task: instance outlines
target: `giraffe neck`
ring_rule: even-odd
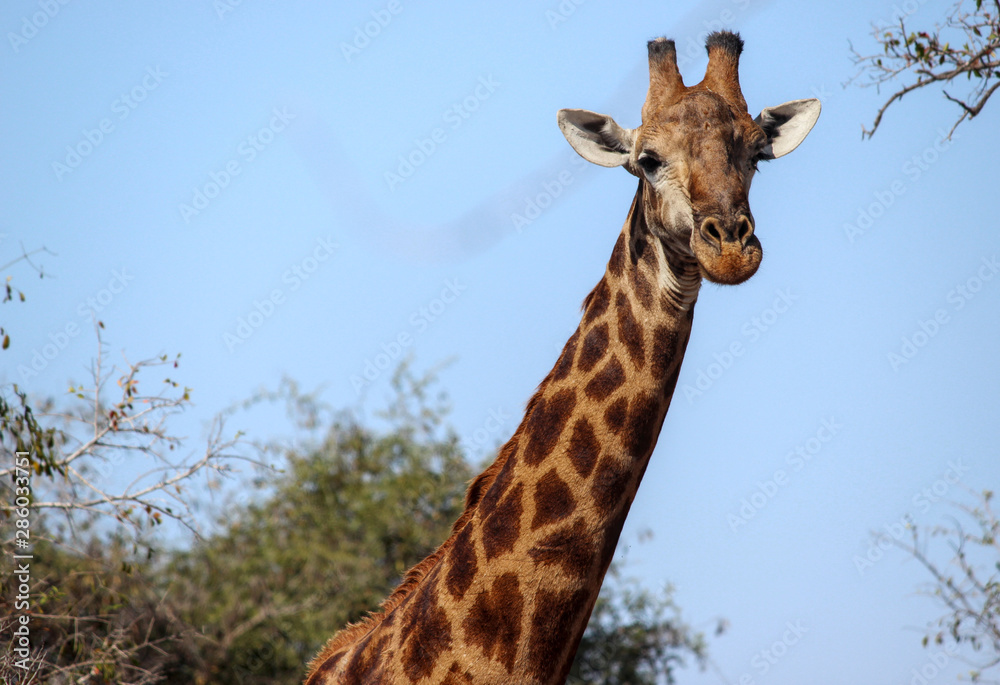
[[[562,683],[566,678],[671,401],[691,329],[694,307],[701,279],[696,260],[684,247],[658,237],[647,223],[642,181],[602,279],[585,301],[582,322],[531,402],[524,420],[505,450],[511,454],[481,504],[482,542],[489,543],[491,529],[502,521],[518,520],[520,531],[508,553],[523,568],[516,577],[528,611],[519,619],[523,644],[514,663],[527,671],[516,674],[520,682]],[[515,508],[518,494],[522,503],[517,516],[507,516]],[[504,554],[498,549],[492,553],[499,562]],[[490,578],[494,571],[484,569],[481,576]],[[485,544],[482,550],[487,558],[492,554]]]
[[[315,662],[310,682],[371,682],[430,683],[564,683],[658,434],[672,396],[689,335],[700,278],[693,256],[662,238],[647,225],[642,181],[603,278],[585,300],[583,318],[557,362],[529,402],[524,419],[493,465],[470,485],[465,511],[447,541],[437,552],[412,570],[405,583],[383,604],[383,613],[354,628],[349,640],[336,637]]]

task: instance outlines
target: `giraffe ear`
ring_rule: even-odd
[[[558,112],[558,125],[573,149],[585,159],[595,164],[606,167],[622,166],[629,161],[635,140],[635,130],[622,128],[609,116],[579,109],[563,109]]]
[[[819,99],[811,98],[790,101],[780,105],[763,109],[755,120],[768,136],[768,143],[762,158],[769,159],[778,158],[792,151],[802,142],[813,127],[820,115],[821,105]]]

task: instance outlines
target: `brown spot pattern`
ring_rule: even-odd
[[[612,275],[619,277],[624,273],[626,258],[626,238],[624,233],[620,233],[615,245],[609,262],[608,269]]]
[[[611,297],[610,289],[605,278],[602,279],[586,299],[584,304],[585,308],[584,323],[589,324],[606,312],[610,303]]]
[[[677,332],[661,324],[654,330],[654,348],[652,356],[652,373],[657,380],[665,379],[678,353],[678,339]]]
[[[448,556],[449,568],[445,578],[445,585],[455,599],[461,599],[471,584],[478,569],[474,541],[472,535],[473,525],[470,521],[463,529],[455,539]]]
[[[548,535],[539,541],[527,553],[537,564],[561,567],[565,574],[572,578],[582,578],[588,573],[592,566],[596,550],[583,517],[578,517],[571,527],[564,527]]]
[[[513,478],[513,473],[517,460],[516,455],[516,451],[513,451],[507,458],[503,466],[490,486],[482,497],[482,503],[481,508],[486,511],[493,511],[497,506],[500,499],[506,491],[510,484]]]
[[[552,376],[553,380],[560,380],[566,377],[572,369],[579,335],[579,327],[568,340],[554,369]]]
[[[450,623],[444,610],[436,602],[438,569],[434,570],[415,594],[406,615],[406,624],[413,627],[403,639],[403,648],[401,662],[405,674],[414,683],[430,675],[441,653],[450,648],[452,640]],[[377,682],[377,679],[369,679],[362,682]]]
[[[473,508],[480,502],[485,490],[495,482],[495,474],[490,474],[486,470],[474,478],[469,487],[466,493],[465,506],[466,509]]]
[[[606,409],[604,417],[606,425],[612,432],[617,434],[623,429],[625,420],[627,414],[628,402],[626,398],[622,397],[615,401]]]
[[[633,314],[631,305],[625,293],[618,293],[616,300],[616,306],[618,317],[618,335],[620,340],[625,346],[630,358],[637,368],[642,368],[645,361],[642,336],[642,331]]]
[[[524,486],[521,482],[512,487],[504,499],[492,512],[482,524],[482,540],[487,559],[494,558],[513,549],[514,545],[520,534],[520,520],[523,509],[522,498]]]
[[[534,466],[541,462],[551,452],[564,428],[576,403],[575,389],[567,388],[556,393],[549,398],[539,400],[526,421],[526,430],[529,439],[524,452],[524,457],[527,464]]]
[[[648,249],[641,255],[642,261],[646,263],[650,269],[652,274],[656,275],[659,271],[659,262],[656,250],[652,248]]]
[[[535,511],[531,525],[532,531],[544,525],[558,522],[571,514],[576,506],[576,501],[569,487],[553,468],[541,477],[536,484],[534,495]]]
[[[635,459],[644,456],[650,451],[655,440],[659,415],[659,400],[651,395],[645,394],[633,399],[630,406],[626,429],[623,437],[623,441],[627,454]]]
[[[443,685],[472,685],[474,681],[471,674],[467,671],[463,673],[458,662],[453,662],[442,684]]]
[[[569,454],[570,460],[579,475],[584,478],[589,477],[600,453],[600,446],[590,422],[584,417],[580,417],[574,425],[569,447]]]
[[[611,520],[607,522],[604,534],[604,540],[601,552],[600,562],[601,568],[606,569],[612,560],[622,530],[630,508],[630,502],[629,505],[621,507]]]
[[[570,648],[574,626],[574,615],[589,598],[588,592],[582,588],[573,592],[557,592],[541,590],[537,593],[534,612],[531,620],[532,628],[527,662],[531,665],[531,674],[538,680],[544,682],[553,682],[565,665],[564,660]]]
[[[498,577],[490,590],[479,594],[463,624],[468,643],[481,647],[487,658],[495,659],[503,665],[509,673],[513,670],[521,632],[521,617],[524,603],[517,576],[512,573],[507,573]]]
[[[654,293],[649,281],[638,267],[633,268],[630,274],[630,278],[634,291],[641,306],[646,310],[651,309],[654,303]],[[647,249],[645,254],[649,254],[653,251]]]
[[[323,676],[333,670],[336,665],[343,657],[347,650],[336,653],[329,657],[315,670],[306,683],[306,685],[317,685],[323,678]]]
[[[584,372],[588,372],[604,357],[608,350],[609,342],[609,328],[607,324],[602,323],[589,331],[584,339],[578,364],[579,369]]]
[[[381,659],[382,653],[389,641],[389,636],[383,636],[374,646],[370,643],[374,634],[370,633],[358,645],[352,658],[345,668],[343,683],[347,685],[361,685],[365,683],[376,682],[382,679],[384,665]]]
[[[669,408],[670,401],[675,390],[678,380],[680,371],[680,367],[678,366],[664,385],[664,396],[667,401],[667,405],[665,409]]]
[[[626,379],[623,367],[617,357],[613,356],[606,366],[593,377],[584,388],[588,397],[597,401],[603,401],[622,385]]]
[[[634,220],[632,227],[631,254],[631,262],[633,267],[637,266],[640,259],[642,259],[648,247],[643,237],[645,227],[644,216],[641,212],[637,212],[633,214]]]
[[[411,614],[411,608],[413,605],[414,595],[410,594],[404,598],[394,612],[405,613],[404,619],[400,628],[400,642],[406,642],[409,638],[410,634],[415,626],[407,619]]]
[[[591,492],[596,512],[603,517],[608,516],[618,505],[624,497],[627,488],[632,475],[630,469],[621,463],[621,460],[611,455],[606,455],[597,466],[591,484]]]

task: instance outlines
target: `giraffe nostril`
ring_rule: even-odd
[[[745,246],[748,239],[753,233],[753,227],[749,220],[746,216],[741,216],[738,221],[738,227],[737,238],[740,243]]]
[[[713,220],[707,220],[703,226],[704,232],[708,234],[716,243],[721,245],[722,237],[717,225]]]

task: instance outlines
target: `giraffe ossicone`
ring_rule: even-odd
[[[792,100],[750,117],[739,85],[738,68],[743,42],[736,33],[715,32],[705,42],[710,59],[702,82],[687,88],[678,72],[674,42],[661,37],[648,43],[650,84],[638,128],[626,129],[607,116],[584,110],[560,110],[557,121],[568,142],[584,159],[605,167],[621,166],[638,178],[638,188],[602,279],[584,301],[582,321],[526,407],[525,417],[491,466],[470,483],[464,511],[441,547],[411,570],[377,612],[336,634],[311,664],[307,684],[547,684],[564,683],[670,403],[690,333],[694,307],[702,279],[724,284],[742,283],[755,273],[763,256],[747,197],[758,161],[781,157],[800,145],[820,115],[818,99]]]

